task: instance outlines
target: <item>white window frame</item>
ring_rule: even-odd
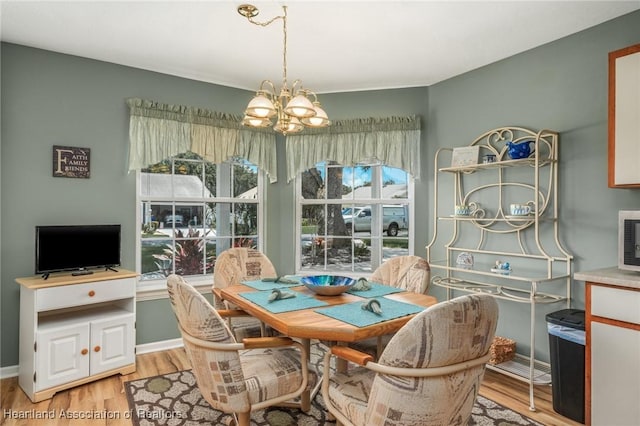
[[[306,199],[302,197],[302,172],[297,175],[295,181],[295,239],[296,243],[295,262],[295,273],[307,275],[317,273],[317,274],[338,273],[342,275],[354,277],[369,277],[375,269],[375,263],[372,257],[372,268],[371,272],[334,270],[322,268],[315,268],[301,269],[302,257],[302,246],[300,243],[302,237],[301,226],[302,211],[303,205],[332,204],[345,204],[349,203],[358,205],[365,204],[376,205],[395,204],[400,203],[408,205],[409,218],[408,223],[408,254],[412,256],[415,252],[415,210],[414,206],[415,184],[415,180],[412,175],[407,172],[407,198],[399,199],[385,199],[381,198],[355,199],[350,200],[340,199]],[[372,164],[363,162],[356,165],[355,167],[365,165],[376,166],[378,171],[385,167],[396,168],[380,163],[376,163]],[[379,261],[382,264],[382,252]],[[381,238],[382,234],[376,237]],[[355,166],[343,166],[346,167],[353,167]]]
[[[136,272],[140,274],[142,269],[142,258],[141,254],[142,240],[139,227],[143,220],[140,206],[143,200],[155,203],[162,202],[181,204],[196,203],[230,203],[245,202],[247,200],[234,197],[190,198],[145,197],[141,196],[141,181],[142,173],[139,169],[136,173],[136,228],[135,261]],[[257,249],[262,251],[264,243],[264,227],[266,210],[265,206],[266,174],[262,169],[257,168],[257,192],[256,196],[257,214]],[[137,300],[141,301],[146,300],[162,299],[167,297],[166,284],[166,279],[151,279],[147,280],[138,280],[137,289]],[[189,282],[202,293],[211,292],[213,281],[213,273],[208,274],[194,275],[188,277]],[[215,166],[220,167],[221,163]]]

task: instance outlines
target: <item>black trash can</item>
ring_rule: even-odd
[[[585,310],[565,309],[546,315],[549,338],[553,408],[556,412],[577,422],[584,423],[585,390],[585,345],[586,341],[585,326]]]

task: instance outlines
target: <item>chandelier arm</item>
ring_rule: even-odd
[[[274,84],[269,80],[263,80],[261,83],[260,88],[259,90],[264,92],[275,98],[277,97],[277,90]],[[270,87],[270,91],[264,89],[265,85],[271,86]]]
[[[291,92],[294,96],[295,95],[299,92],[306,95],[307,90],[303,87],[301,79],[296,79],[293,83],[291,88]]]

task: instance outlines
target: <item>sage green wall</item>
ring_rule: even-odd
[[[129,97],[137,97],[169,103],[197,106],[225,112],[241,112],[252,94],[248,92],[82,58],[5,43],[1,45],[2,135],[1,201],[2,205],[1,338],[0,366],[16,365],[18,361],[19,286],[13,281],[17,277],[32,275],[34,270],[34,225],[113,223],[122,223],[122,253],[123,267],[134,270],[136,225],[135,174],[126,173],[128,141],[128,110],[124,100]],[[137,342],[142,343],[178,337],[174,318],[165,299],[138,303]],[[91,148],[91,179],[52,178],[52,148],[53,144]]]
[[[123,267],[134,268],[135,222],[135,178],[125,170],[128,141],[128,111],[125,104],[126,97],[137,97],[169,103],[198,106],[222,112],[240,113],[251,96],[249,92],[11,44],[1,44],[1,193],[1,311],[0,367],[17,365],[19,290],[14,278],[33,274],[33,234],[35,224],[121,223],[123,227]],[[560,131],[560,182],[561,239],[576,258],[576,271],[616,264],[616,216],[619,209],[640,209],[640,190],[609,190],[606,183],[607,99],[607,52],[640,42],[640,11],[594,28],[426,88],[321,95],[323,105],[333,119],[417,114],[423,121],[422,149],[422,180],[416,184],[416,253],[422,255],[431,234],[430,203],[434,196],[431,169],[435,150],[442,146],[452,147],[467,144],[483,131],[512,124],[536,129],[545,127]],[[265,250],[279,271],[290,272],[294,245],[293,215],[294,211],[293,184],[287,184],[284,167],[279,167],[277,183],[267,187],[267,236]],[[166,299],[138,303],[138,344],[179,337]],[[51,178],[51,145],[81,146],[91,148],[91,179]],[[519,304],[502,304],[501,315],[509,327],[500,331],[527,340],[528,318]],[[584,307],[583,283],[574,283],[575,307]],[[283,139],[278,140],[278,163],[284,164]],[[434,287],[430,292],[441,298],[444,292]],[[543,343],[547,336],[540,330],[540,338]]]
[[[640,12],[635,12],[604,24],[429,87],[429,110],[426,130],[428,144],[423,160],[431,161],[438,147],[454,147],[469,143],[481,134],[494,128],[513,125],[537,129],[552,129],[559,132],[559,192],[560,238],[564,245],[575,257],[574,270],[581,271],[617,265],[617,212],[622,209],[640,209],[640,189],[611,189],[607,187],[607,140],[608,52],[640,42]],[[510,302],[501,302],[499,334],[518,338],[518,352],[528,353],[529,320],[529,306]],[[559,303],[545,307],[539,306],[536,337],[539,358],[546,359],[548,343],[544,314],[563,308]],[[584,282],[573,282],[572,287],[572,307],[584,309]],[[437,295],[444,294],[436,289],[431,290]],[[433,191],[432,181],[428,187]]]

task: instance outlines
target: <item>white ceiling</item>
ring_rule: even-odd
[[[282,5],[288,5],[288,80],[302,79],[305,87],[321,93],[427,86],[588,28],[640,8],[640,1],[320,1],[290,0],[286,1],[252,2],[261,10],[256,20],[263,22],[282,14]],[[282,79],[283,33],[280,19],[265,27],[253,25],[237,13],[237,6],[248,1],[20,1],[1,0],[1,39],[5,41],[243,89],[255,90],[263,79],[270,79],[279,86]]]

